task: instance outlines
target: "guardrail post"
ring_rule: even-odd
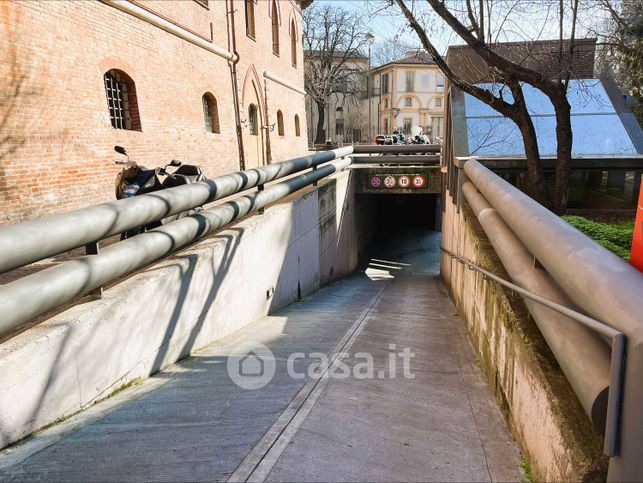
[[[264,190],[264,185],[262,184],[257,186],[257,191],[260,192]],[[259,208],[257,211],[258,214],[264,214],[265,208],[261,207],[263,208]]]
[[[99,255],[99,242],[97,241],[95,242],[89,243],[85,245],[85,251],[86,255]],[[103,286],[101,286],[96,289],[91,291],[88,295],[92,300],[97,300],[102,299],[103,295]]]

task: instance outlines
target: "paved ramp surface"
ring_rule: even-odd
[[[0,480],[85,481],[203,481],[207,480],[332,481],[519,481],[519,454],[475,360],[474,354],[439,276],[439,235],[431,232],[409,232],[374,243],[369,263],[348,278],[321,289],[311,297],[256,322],[237,334],[211,345],[138,386],[126,390],[0,454]],[[228,361],[254,383],[274,364],[275,376],[261,388],[250,390],[235,385],[228,372]],[[399,353],[411,352],[406,365]],[[261,344],[272,352],[270,357],[260,351]],[[319,364],[325,354],[331,367]],[[254,348],[250,358],[242,356]]]

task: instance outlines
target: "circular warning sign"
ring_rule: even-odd
[[[370,179],[370,183],[373,188],[378,188],[381,184],[381,178],[378,176],[374,176]]]
[[[398,178],[398,184],[400,187],[401,188],[408,188],[410,185],[411,180],[410,179],[408,176],[405,175]]]
[[[423,187],[425,183],[425,179],[424,176],[419,175],[415,175],[413,179],[413,186],[416,188],[421,188]]]
[[[396,182],[396,180],[394,176],[387,176],[384,181],[384,185],[388,188],[392,188],[395,186]]]

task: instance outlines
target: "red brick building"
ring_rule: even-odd
[[[301,155],[308,149],[303,84],[301,2],[294,0],[196,0],[6,1],[0,2],[0,138],[0,224],[113,200],[116,173],[114,145],[125,145],[132,159],[149,167],[168,163],[172,158],[203,166],[208,177]]]

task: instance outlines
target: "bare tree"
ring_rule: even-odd
[[[634,99],[635,103],[631,107],[639,123],[643,125],[643,2],[632,0],[624,0],[617,2],[613,0],[599,0],[598,6],[606,13],[606,20],[593,33],[599,38],[601,47],[599,51],[598,60],[602,73],[614,78],[618,85]]]
[[[351,61],[362,56],[361,52],[367,44],[366,32],[362,29],[363,21],[357,14],[344,8],[327,4],[314,4],[304,10],[305,84],[306,90],[316,106],[318,115],[315,139],[314,143],[323,143],[323,129],[325,112],[331,95],[338,93],[345,96],[358,95],[362,84],[353,80],[361,74],[361,68]]]
[[[494,81],[505,86],[512,94],[512,103],[503,98],[503,87],[496,92],[465,82],[450,69],[429,38],[415,14],[413,8],[409,8],[404,0],[394,0],[426,49],[432,56],[452,84],[459,89],[477,98],[516,123],[523,138],[529,178],[540,202],[546,197],[546,187],[540,166],[540,157],[534,124],[528,111],[521,85],[527,83],[544,93],[552,103],[555,112],[557,149],[556,183],[552,206],[559,214],[567,208],[573,136],[571,126],[571,109],[567,96],[574,51],[579,0],[541,0],[540,4],[546,4],[550,7],[557,6],[559,33],[558,47],[550,59],[555,67],[553,74],[551,69],[536,69],[528,66],[528,55],[519,59],[500,50],[493,36],[497,39],[502,28],[514,28],[521,23],[510,17],[519,11],[514,6],[539,3],[535,0],[515,0],[512,5],[507,0],[466,0],[464,8],[460,2],[452,2],[450,7],[444,0],[426,0],[426,4],[485,62]],[[491,29],[491,11],[501,6],[505,13],[498,28]],[[567,24],[570,32],[565,36]]]
[[[383,39],[377,41],[373,47],[372,52],[372,65],[377,66],[383,65],[398,59],[411,50],[413,50],[413,46],[406,45],[400,42],[396,39],[392,40],[388,39]]]

